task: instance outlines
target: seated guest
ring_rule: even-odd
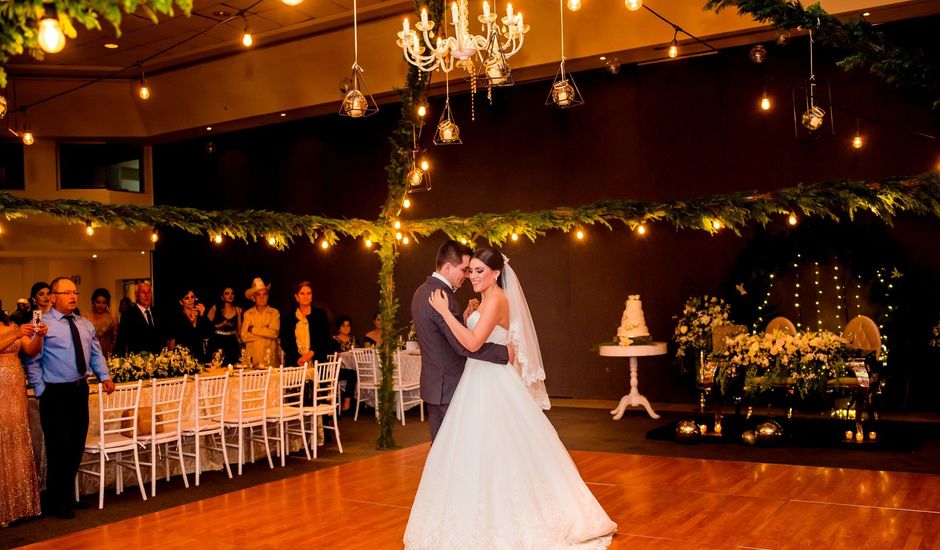
[[[356,341],[351,329],[351,320],[349,316],[343,315],[336,320],[337,333],[334,337],[338,345],[338,351],[345,352],[352,350],[356,345]],[[351,402],[355,395],[357,376],[355,369],[341,368],[339,374],[339,380],[346,383],[342,384],[342,406],[341,411],[345,412],[351,410]]]
[[[93,324],[103,353],[105,357],[110,356],[113,350],[117,334],[118,324],[117,320],[110,311],[111,295],[105,288],[99,288],[93,291],[92,298],[92,313],[86,316]]]
[[[373,319],[373,329],[366,333],[364,337],[364,343],[365,347],[371,347],[380,345],[382,341],[382,324],[381,313],[377,312]]]
[[[18,355],[21,351],[27,355],[34,355],[39,352],[42,339],[40,335],[46,335],[47,325],[37,326],[28,321],[18,326],[8,318],[0,306],[0,404],[0,453],[3,463],[0,467],[0,527],[20,518],[38,515],[40,511],[39,489],[28,420],[28,404],[25,390],[26,377]]]
[[[223,364],[236,364],[239,360],[241,349],[240,332],[243,314],[242,309],[234,304],[235,294],[233,287],[225,287],[223,291],[219,303],[210,307],[207,317],[213,324],[215,330],[210,338],[210,355],[221,349],[223,353]]]
[[[312,305],[312,285],[307,281],[303,281],[295,287],[295,299],[297,303],[297,308],[291,316],[283,323],[281,331],[281,341],[285,356],[285,365],[298,366],[315,361],[327,361],[329,356],[337,350],[337,342],[331,337],[328,317],[324,310]]]
[[[241,335],[250,364],[258,366],[276,366],[279,356],[277,340],[281,326],[279,311],[268,306],[270,284],[266,286],[261,278],[254,278],[252,287],[245,291],[245,297],[254,302],[254,306],[244,312],[241,331]]]
[[[179,299],[181,310],[171,328],[171,337],[168,343],[168,348],[173,349],[177,346],[185,347],[198,362],[203,363],[207,362],[206,343],[212,331],[212,324],[205,316],[205,306],[199,302],[192,288],[186,288]]]
[[[17,306],[15,311],[10,316],[10,321],[18,325],[20,325],[32,322],[31,306],[29,300],[24,298],[17,299]]]
[[[122,316],[119,323],[116,342],[113,353],[119,356],[135,353],[147,352],[157,354],[161,352],[166,345],[165,327],[162,318],[152,309],[153,293],[151,285],[147,283],[141,283],[136,286],[135,295],[136,304],[130,307]]]
[[[338,344],[338,352],[346,352],[357,346],[355,337],[352,333],[351,326],[351,317],[342,314],[336,321],[337,332],[334,337]]]

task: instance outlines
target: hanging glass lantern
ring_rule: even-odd
[[[407,189],[406,192],[410,193],[428,191],[431,189],[430,168],[423,149],[412,149],[412,159],[411,168],[406,176]]]
[[[460,130],[453,118],[448,96],[445,100],[445,105],[434,135],[433,143],[437,145],[452,144],[461,144]]]
[[[825,118],[825,111],[818,106],[814,105],[807,109],[801,116],[801,124],[810,131],[816,131],[823,125]]]

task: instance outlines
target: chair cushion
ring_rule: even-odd
[[[288,406],[283,407],[283,417],[294,418],[301,416],[302,409],[298,407]],[[270,421],[279,419],[281,415],[281,409],[278,407],[271,407],[266,410],[267,419]]]
[[[118,434],[108,434],[104,436],[105,450],[130,449],[134,448],[134,441],[129,437]],[[98,452],[101,450],[99,445],[100,439],[98,435],[86,436],[85,452]]]

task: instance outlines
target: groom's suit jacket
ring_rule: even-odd
[[[470,357],[498,364],[508,364],[508,350],[506,346],[486,342],[477,352],[471,352],[462,346],[453,334],[442,317],[433,308],[428,301],[432,292],[439,289],[444,291],[448,298],[450,310],[458,320],[462,319],[453,291],[445,282],[435,277],[429,277],[414,293],[411,306],[411,311],[421,352],[421,398],[427,403],[433,405],[449,404],[463,371],[466,358]]]

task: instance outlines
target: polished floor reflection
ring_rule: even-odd
[[[915,549],[940,548],[940,475],[876,471],[575,451],[573,457],[587,483],[620,528],[611,548],[634,549],[738,548]],[[102,549],[151,548],[335,548],[354,549],[399,548],[428,448],[426,444],[238,491],[35,544],[27,548],[73,549],[93,547]]]

